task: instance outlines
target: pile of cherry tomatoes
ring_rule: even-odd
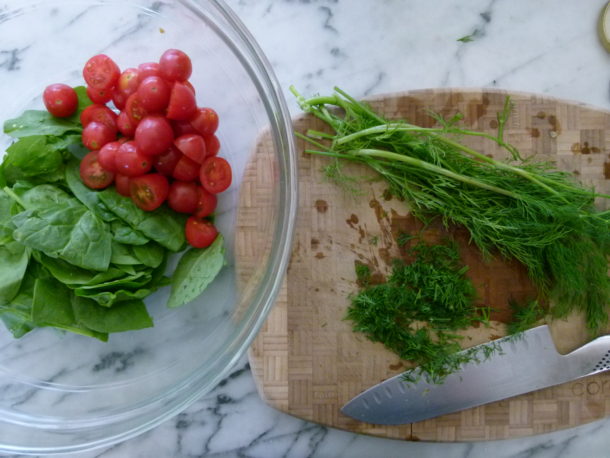
[[[210,245],[218,233],[212,222],[208,218],[216,208],[217,194],[227,189],[232,181],[231,167],[225,159],[217,156],[221,145],[215,134],[219,120],[217,113],[211,108],[197,106],[195,91],[189,80],[192,72],[192,63],[188,55],[180,50],[170,49],[162,54],[159,62],[142,63],[138,67],[128,68],[121,72],[117,64],[108,56],[101,54],[89,59],[82,70],[87,86],[87,94],[93,103],[81,112],[80,121],[83,127],[82,142],[90,151],[80,162],[80,176],[84,183],[92,189],[103,189],[113,184],[119,193],[130,198],[143,210],[152,211],[164,203],[177,212],[189,214],[185,229],[186,240],[193,246],[201,248]],[[54,116],[63,117],[71,116],[77,109],[78,101],[74,89],[64,84],[53,84],[44,89],[43,100],[48,111]]]

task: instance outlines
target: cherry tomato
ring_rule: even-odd
[[[92,151],[84,156],[80,163],[79,170],[81,179],[85,185],[92,189],[103,189],[109,186],[113,181],[114,177],[113,173],[103,168],[99,162],[98,157],[98,151]]]
[[[104,105],[98,104],[88,105],[81,113],[80,120],[83,127],[86,127],[91,121],[102,123],[115,130],[117,129],[117,115],[111,109]]]
[[[204,140],[206,144],[206,149],[207,155],[208,157],[215,156],[217,155],[220,149],[220,142],[216,135],[212,134],[213,135],[204,136]]]
[[[230,186],[232,179],[232,171],[230,165],[224,158],[214,156],[206,159],[202,164],[199,177],[203,188],[209,192],[215,194],[222,192]]]
[[[105,144],[99,151],[98,160],[101,166],[106,170],[112,172],[116,172],[116,163],[115,161],[117,153],[121,145],[118,141],[114,141]]]
[[[194,181],[187,182],[175,180],[171,183],[167,200],[169,207],[178,212],[190,214],[194,213],[197,209],[199,199],[199,195],[198,191],[199,187]]]
[[[169,81],[186,81],[191,76],[192,70],[192,64],[188,55],[182,51],[175,49],[167,49],[162,55],[159,62],[161,76]]]
[[[169,184],[167,178],[162,174],[150,173],[130,179],[130,195],[133,201],[137,206],[146,211],[152,211],[159,207],[167,198],[169,191]]]
[[[183,181],[193,181],[197,179],[201,165],[189,158],[184,155],[182,155],[178,161],[172,173],[172,178]]]
[[[182,135],[189,134],[198,134],[198,132],[188,121],[172,120],[171,123],[174,131],[174,135],[176,138]]]
[[[206,157],[206,147],[204,139],[201,135],[193,134],[187,134],[179,137],[174,140],[174,145],[185,155],[201,165]]]
[[[117,131],[106,125],[96,121],[92,121],[85,126],[82,133],[82,142],[85,147],[91,150],[98,150],[106,144],[115,140],[116,138]]]
[[[98,89],[87,86],[86,91],[87,95],[92,102],[96,104],[104,104],[110,101],[112,98],[113,89]]]
[[[160,173],[166,176],[172,176],[176,165],[182,156],[182,153],[172,144],[169,149],[165,152],[155,158],[154,165],[155,169]]]
[[[116,108],[120,110],[124,110],[128,96],[123,92],[115,88],[112,93],[112,101]]]
[[[130,197],[130,182],[131,178],[129,176],[116,173],[115,176],[115,188],[118,193],[126,197]]]
[[[191,125],[202,135],[210,135],[214,134],[218,127],[219,121],[218,114],[212,108],[198,108],[196,113],[190,120]]]
[[[161,76],[160,69],[160,65],[155,62],[146,62],[148,63],[143,63],[138,66],[139,75],[140,77],[140,81],[150,76]]]
[[[141,102],[137,96],[137,93],[134,93],[127,98],[124,111],[126,112],[133,124],[137,126],[140,121],[149,114],[147,110],[142,106]]]
[[[99,54],[89,59],[86,63],[83,70],[83,76],[88,86],[89,86],[95,89],[110,90],[116,83],[120,74],[120,70],[117,64],[109,57],[103,54]]]
[[[185,235],[189,244],[196,248],[205,248],[212,244],[218,234],[218,231],[211,221],[191,216],[187,220],[185,227]]]
[[[213,213],[216,208],[217,204],[217,196],[207,191],[202,187],[198,186],[198,196],[197,207],[194,213],[194,216],[201,218],[207,217]]]
[[[194,95],[195,94],[196,96],[196,92],[195,88],[191,82],[187,80],[181,82],[186,85],[189,89],[190,88]]]
[[[71,116],[76,110],[78,106],[78,100],[77,95],[73,88],[64,84],[58,83],[56,84],[52,84],[46,87],[43,93],[43,101],[45,106],[51,115],[62,118]]]
[[[169,103],[167,110],[167,116],[169,119],[180,120],[189,120],[195,113],[197,109],[195,96],[193,91],[186,85],[180,82],[175,82],[172,87]]]
[[[117,118],[117,127],[121,134],[127,137],[133,137],[135,133],[136,128],[136,124],[132,121],[125,111],[121,111]]]
[[[173,131],[169,122],[165,117],[158,115],[150,115],[142,119],[138,125],[135,132],[135,140],[138,147],[142,154],[149,155],[157,155],[166,151],[172,143],[173,139]]]
[[[127,97],[132,94],[135,93],[139,85],[140,79],[140,70],[135,68],[128,68],[123,71],[119,77],[117,84],[116,89],[122,93]]]
[[[115,158],[116,169],[118,173],[131,177],[140,176],[150,171],[152,167],[152,162],[150,158],[140,153],[135,141],[127,141],[120,146]]]

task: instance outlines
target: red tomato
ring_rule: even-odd
[[[182,135],[189,134],[198,134],[198,131],[195,130],[190,123],[191,122],[186,121],[172,120],[171,123],[174,131],[174,135],[176,138]]]
[[[135,68],[126,68],[121,74],[118,80],[116,89],[122,93],[127,97],[132,94],[135,93],[139,85],[140,79],[140,70]]]
[[[182,153],[172,144],[169,149],[165,152],[155,158],[154,165],[155,169],[160,173],[166,176],[172,176],[176,165],[182,156]]]
[[[160,77],[156,76],[149,76],[141,82],[137,90],[137,94],[141,104],[144,108],[150,112],[160,111],[166,108],[169,102],[170,91],[170,87],[166,81]]]
[[[112,172],[116,172],[116,164],[115,159],[118,151],[121,145],[118,141],[114,141],[105,144],[99,151],[98,158],[100,165],[106,170]]]
[[[155,62],[146,62],[148,63],[143,63],[138,66],[138,69],[141,81],[146,78],[150,76],[161,76],[160,69],[160,65]]]
[[[195,96],[193,91],[186,85],[180,82],[175,82],[173,85],[170,96],[169,104],[167,110],[167,116],[169,119],[180,120],[187,120],[191,118],[197,109]]]
[[[182,155],[178,161],[172,173],[172,178],[183,181],[193,181],[197,179],[201,165],[186,156]]]
[[[206,157],[206,147],[204,139],[201,135],[193,134],[187,134],[179,137],[174,140],[174,145],[185,155],[201,165]]]
[[[96,104],[104,104],[110,101],[112,98],[113,88],[107,89],[97,89],[87,86],[86,91],[87,95],[92,102]]]
[[[166,151],[172,143],[173,139],[173,131],[169,122],[165,117],[158,115],[150,115],[142,119],[138,125],[135,132],[135,141],[142,154],[149,155],[158,155]]]
[[[210,221],[192,216],[187,219],[185,227],[185,235],[189,244],[196,248],[205,248],[212,244],[218,234],[218,230],[216,228]]]
[[[150,171],[152,167],[152,163],[150,158],[140,153],[135,142],[133,141],[127,141],[120,146],[115,158],[116,169],[118,173],[131,177],[140,176]]]
[[[98,151],[92,151],[85,155],[82,160],[79,167],[81,179],[85,185],[92,189],[103,189],[109,186],[113,181],[114,177],[113,173],[103,168],[99,162],[98,157]]]
[[[112,93],[112,101],[116,108],[122,111],[125,107],[128,96],[124,93],[116,88],[115,88]]]
[[[217,196],[207,191],[202,187],[198,187],[198,198],[197,207],[194,213],[194,216],[201,218],[207,217],[213,213],[216,208],[217,204]]]
[[[117,127],[121,134],[127,137],[133,137],[135,133],[136,128],[136,124],[132,121],[125,111],[121,111],[117,118]]]
[[[194,213],[197,208],[199,198],[198,193],[199,186],[194,181],[187,182],[175,180],[170,186],[168,197],[168,206],[177,212],[190,214]]]
[[[80,121],[84,128],[92,121],[102,123],[115,130],[117,129],[117,115],[111,109],[104,105],[98,104],[94,104],[85,108],[80,115]]]
[[[206,144],[206,149],[208,157],[215,156],[217,155],[220,149],[220,144],[219,140],[216,135],[212,134],[213,135],[204,136],[204,140]]]
[[[191,76],[192,70],[192,64],[188,55],[182,51],[175,49],[167,49],[162,55],[159,62],[161,76],[169,81],[186,81]]]
[[[159,207],[167,198],[169,191],[169,184],[167,178],[161,174],[151,173],[132,178],[130,181],[130,194],[132,199],[137,206],[146,211],[152,211]]]
[[[78,99],[75,90],[71,87],[64,84],[58,83],[47,86],[43,92],[43,101],[45,106],[51,115],[62,118],[70,116],[76,112],[78,105]]]
[[[106,144],[115,140],[116,138],[117,131],[106,125],[96,121],[92,121],[85,126],[82,133],[82,142],[84,146],[90,150],[98,150]]]
[[[137,93],[134,93],[127,98],[125,106],[125,111],[134,125],[138,126],[137,125],[142,119],[148,115],[148,111],[142,106],[141,102],[137,96]]]
[[[128,176],[120,174],[115,174],[115,188],[118,193],[126,197],[130,197],[130,182],[131,178]]]
[[[191,125],[202,135],[210,135],[214,134],[218,127],[219,121],[218,114],[213,109],[209,108],[198,108],[196,113],[190,120]]]
[[[232,179],[232,171],[228,162],[224,158],[214,156],[206,159],[202,164],[199,177],[203,188],[209,192],[215,194],[225,191],[230,186]]]
[[[86,63],[83,70],[83,76],[88,86],[89,86],[95,89],[110,90],[116,83],[120,74],[120,70],[117,64],[110,58],[103,54],[102,54],[91,57]]]

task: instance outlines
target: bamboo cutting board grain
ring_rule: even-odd
[[[520,437],[571,427],[602,418],[610,413],[610,374],[601,374],[551,388],[418,423],[398,426],[380,426],[363,423],[342,415],[339,409],[346,402],[365,389],[410,367],[383,347],[352,331],[349,322],[343,320],[350,295],[357,291],[354,269],[356,263],[367,264],[380,280],[388,273],[392,259],[402,254],[397,239],[403,232],[412,233],[421,228],[409,214],[405,203],[386,197],[384,183],[374,180],[360,181],[361,197],[354,198],[326,180],[321,170],[330,159],[303,153],[305,146],[299,139],[298,144],[299,208],[291,259],[280,295],[264,326],[250,349],[250,361],[260,394],[265,401],[277,409],[313,422],[350,431],[406,440],[446,441],[474,441]],[[530,94],[511,94],[514,106],[504,137],[525,155],[555,161],[560,168],[572,173],[583,182],[605,193],[610,192],[610,113],[578,104]],[[435,124],[425,111],[430,109],[448,117],[461,111],[464,125],[495,135],[497,126],[496,114],[501,111],[506,93],[498,90],[479,90],[439,89],[381,96],[368,101],[374,108],[391,118],[402,118],[423,126]],[[474,329],[466,333],[465,347],[504,336],[504,323],[509,315],[507,304],[509,299],[524,300],[536,293],[523,268],[517,264],[495,260],[486,263],[468,243],[468,235],[457,229],[453,234],[460,241],[463,260],[470,266],[469,274],[478,290],[481,302],[498,309],[492,316],[492,327]],[[263,135],[246,173],[238,218],[236,250],[240,275],[245,279],[256,271],[256,242],[258,233],[271,216],[267,207],[272,189],[269,178],[262,171],[269,170],[274,162],[270,137]],[[588,340],[579,316],[550,324],[558,349],[565,354]],[[463,138],[467,144],[496,157],[505,157],[496,145],[482,138]],[[325,129],[319,121],[309,116],[302,116],[294,120],[295,131],[303,132],[309,128]],[[350,165],[345,170],[361,177],[375,177],[360,166]],[[437,240],[445,231],[439,227],[433,227],[425,232],[426,239]]]

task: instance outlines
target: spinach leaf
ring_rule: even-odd
[[[153,242],[148,243],[140,246],[133,246],[132,249],[133,254],[140,262],[146,266],[154,268],[158,267],[164,260],[166,254],[166,250],[158,244]]]
[[[106,206],[120,218],[132,227],[171,251],[177,252],[185,245],[184,229],[185,216],[179,215],[163,206],[151,212],[145,212],[134,204],[132,200],[117,193],[114,190],[106,189],[98,193],[100,199]]]
[[[107,308],[101,307],[91,300],[86,298],[78,297],[74,297],[72,304],[75,318],[78,324],[98,332],[105,333],[122,332],[132,330],[141,329],[153,326],[153,322],[145,307],[144,303],[140,300],[133,300],[122,302],[111,308]]]
[[[112,264],[127,265],[137,265],[142,263],[139,260],[134,254],[132,249],[130,245],[126,245],[118,243],[114,241],[112,243],[112,253],[110,261]]]
[[[34,258],[47,269],[52,276],[62,283],[72,288],[87,285],[94,285],[110,281],[124,276],[125,272],[121,269],[112,266],[104,272],[100,272],[83,269],[75,266],[61,259],[49,257],[38,251],[33,251]]]
[[[150,282],[151,278],[151,269],[144,270],[141,270],[132,275],[128,275],[104,282],[96,283],[98,284],[82,285],[76,289],[78,295],[82,295],[86,294],[86,291],[96,291],[119,287],[125,289],[123,288],[135,289],[143,286]]]
[[[16,296],[20,288],[21,283],[27,268],[30,256],[30,249],[16,242],[12,242],[4,245],[0,246],[0,304],[7,304]]]
[[[3,164],[0,164],[0,189],[5,187],[6,186],[7,186],[6,178],[4,172],[4,168]]]
[[[48,143],[48,137],[43,135],[31,135],[33,136],[24,137],[9,146],[6,150],[6,155],[3,160],[3,172],[6,181],[11,184],[20,179],[36,177],[44,177],[45,182],[53,182],[63,180],[63,174],[64,158],[62,154],[62,150],[57,148],[54,143]]]
[[[44,274],[38,264],[34,262],[30,262],[22,281],[18,293],[9,304],[0,305],[0,318],[15,338],[21,337],[34,328],[35,326],[31,319],[32,311],[33,295],[34,285],[36,278]]]
[[[111,253],[111,235],[106,226],[99,218],[82,206],[52,204],[44,208],[24,211],[12,217],[12,221],[16,227],[12,234],[15,240],[33,249],[39,250],[52,257],[59,257],[76,266],[93,270],[104,271],[108,269]]]
[[[20,192],[18,185],[22,183],[17,183],[13,188],[15,194],[19,196],[22,203],[26,209],[31,210],[44,208],[50,205],[57,204],[61,204],[77,206],[79,205],[78,201],[61,189],[56,186],[48,184],[44,184],[36,185]]]
[[[152,293],[156,289],[141,288],[133,291],[121,289],[116,291],[109,291],[93,292],[80,289],[75,289],[75,295],[78,297],[88,298],[96,302],[98,306],[107,307],[115,307],[119,302],[129,301],[137,299],[139,300],[143,299]]]
[[[145,245],[151,240],[145,236],[140,232],[132,228],[125,223],[121,220],[115,220],[110,223],[110,227],[113,235],[113,238],[116,242],[131,245]]]
[[[224,254],[224,239],[220,233],[212,244],[208,247],[204,249],[198,249],[192,248],[183,255],[180,260],[172,277],[172,286],[170,295],[167,306],[172,308],[181,306],[191,301],[201,294],[206,287],[210,284],[217,275],[225,263]]]
[[[4,122],[4,132],[9,135],[15,138],[19,138],[37,135],[35,136],[44,135],[61,136],[67,133],[78,133],[82,132],[82,127],[72,119],[64,119],[54,117],[45,110],[27,110],[20,116],[13,119],[9,119]]]

